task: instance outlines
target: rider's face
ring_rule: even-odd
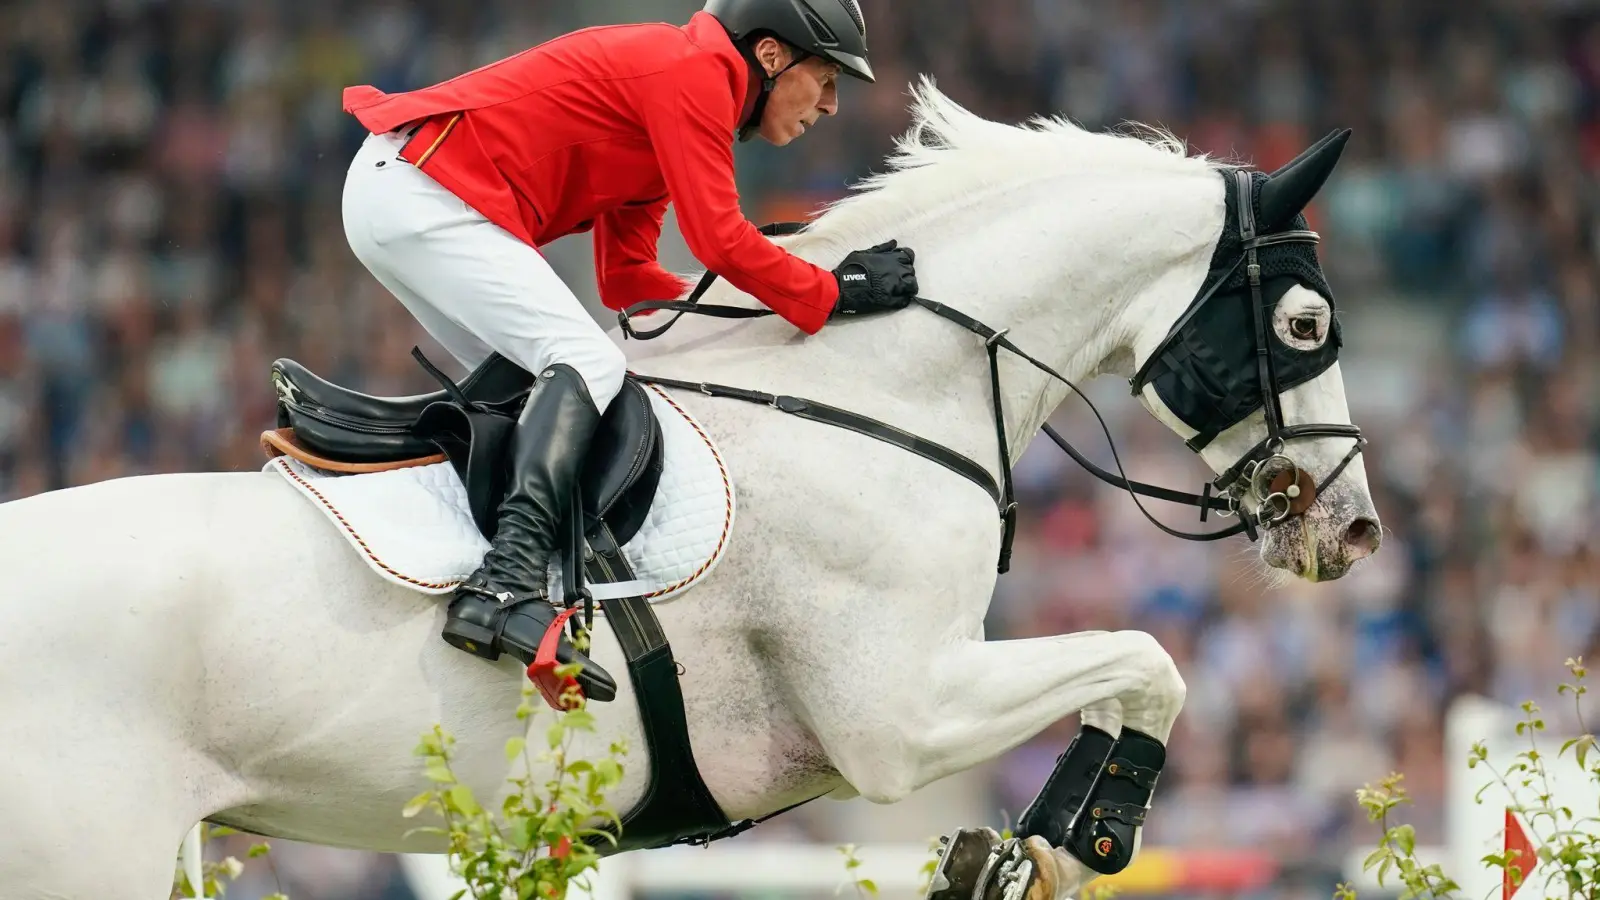
[[[835,114],[838,107],[837,82],[840,75],[839,66],[822,58],[813,56],[790,68],[777,81],[769,97],[758,131],[764,139],[777,146],[783,146],[803,134],[823,116]],[[769,73],[781,71],[792,59],[787,49],[768,39],[757,46],[757,56]]]

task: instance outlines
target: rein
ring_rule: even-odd
[[[1092,401],[1072,381],[1017,346],[1007,336],[1007,329],[997,330],[948,305],[918,296],[911,299],[915,304],[979,336],[985,342],[991,378],[992,403],[1002,479],[998,485],[987,469],[964,455],[869,417],[800,397],[777,395],[724,385],[634,374],[642,382],[699,391],[707,396],[736,399],[764,405],[792,415],[843,428],[888,442],[947,467],[982,487],[996,503],[1002,523],[1002,541],[997,569],[1002,575],[1009,570],[1017,513],[1003,405],[998,356],[1002,347],[1068,387],[1088,404],[1106,436],[1118,475],[1095,465],[1046,422],[1041,430],[1086,471],[1107,484],[1127,491],[1140,512],[1164,533],[1187,540],[1214,541],[1244,533],[1253,541],[1258,538],[1257,526],[1283,521],[1282,515],[1259,523],[1244,514],[1230,527],[1211,532],[1195,533],[1180,532],[1159,521],[1139,502],[1138,495],[1199,507],[1202,523],[1213,509],[1223,516],[1240,513],[1237,485],[1250,460],[1295,434],[1295,430],[1274,428],[1272,435],[1225,475],[1232,478],[1207,483],[1201,495],[1142,483],[1128,478],[1107,425]],[[775,315],[772,310],[699,303],[718,276],[707,271],[686,300],[640,302],[617,314],[624,337],[648,341],[665,333],[686,313],[733,319],[756,318]],[[675,317],[656,329],[634,329],[631,317],[659,309],[676,312]],[[792,235],[805,229],[804,223],[773,223],[758,229],[767,236]],[[1342,471],[1357,450],[1353,450],[1322,486]],[[1226,491],[1213,496],[1213,487]]]

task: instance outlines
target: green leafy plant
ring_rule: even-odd
[[[871,880],[860,877],[859,872],[862,862],[857,853],[857,846],[853,844],[844,844],[837,848],[845,858],[845,865],[848,882],[854,888],[859,900],[865,900],[869,896],[876,897],[878,893],[878,886]],[[842,884],[840,890],[844,889]]]
[[[1358,802],[1367,812],[1369,821],[1377,822],[1383,834],[1376,849],[1365,858],[1363,865],[1364,872],[1377,867],[1377,878],[1381,885],[1393,871],[1403,886],[1402,899],[1453,896],[1460,886],[1444,874],[1438,864],[1421,865],[1415,857],[1415,828],[1408,824],[1390,824],[1390,817],[1396,807],[1411,802],[1403,784],[1403,774],[1392,773],[1375,787],[1368,785],[1357,791]],[[1341,900],[1354,900],[1356,894],[1348,885],[1340,884],[1334,893]]]
[[[1540,706],[1530,700],[1521,704],[1522,718],[1515,724],[1515,734],[1528,742],[1502,773],[1491,762],[1487,744],[1481,740],[1473,744],[1466,765],[1489,772],[1490,778],[1474,797],[1480,804],[1486,791],[1498,785],[1511,800],[1509,809],[1520,816],[1537,844],[1535,859],[1527,860],[1515,849],[1484,855],[1479,862],[1500,871],[1502,878],[1517,887],[1537,867],[1546,873],[1540,886],[1547,897],[1554,888],[1564,888],[1566,897],[1600,900],[1600,815],[1582,815],[1555,801],[1550,765],[1566,762],[1579,768],[1586,780],[1600,784],[1600,754],[1594,753],[1597,744],[1587,725],[1583,709],[1587,671],[1580,658],[1565,660],[1574,681],[1559,684],[1558,696],[1570,696],[1580,736],[1566,740],[1552,757],[1540,749],[1539,737],[1547,729]],[[1392,774],[1375,787],[1368,785],[1357,792],[1357,800],[1383,832],[1377,848],[1364,860],[1364,872],[1376,869],[1380,886],[1392,873],[1402,887],[1401,899],[1457,897],[1461,887],[1445,875],[1438,864],[1421,865],[1415,857],[1415,831],[1409,824],[1390,824],[1395,808],[1409,802],[1401,774]],[[1357,894],[1348,884],[1340,884],[1334,894],[1336,900],[1355,900]]]
[[[447,840],[451,870],[468,885],[454,897],[470,896],[479,900],[564,900],[570,887],[591,888],[588,873],[596,868],[601,853],[589,840],[612,842],[621,830],[620,816],[607,803],[606,792],[621,782],[626,745],[613,741],[605,757],[594,761],[572,758],[572,742],[577,734],[595,731],[595,719],[576,690],[569,688],[564,705],[545,732],[545,746],[534,752],[523,737],[510,738],[505,747],[506,762],[521,765],[507,781],[511,788],[495,815],[485,808],[467,785],[460,783],[452,767],[454,737],[438,725],[423,735],[414,752],[425,760],[425,775],[433,786],[409,801],[402,813],[411,818],[430,811],[442,820],[441,826],[422,826],[407,833],[436,833]],[[524,684],[516,718],[526,724],[541,700],[530,682]],[[549,774],[542,779],[534,775],[536,764],[546,766]],[[576,674],[577,664],[557,669],[559,675]]]
[[[939,836],[933,836],[928,839],[930,856],[919,869],[921,879],[918,894],[925,897],[931,886],[943,849],[943,845]]]

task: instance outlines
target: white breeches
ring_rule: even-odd
[[[397,155],[404,140],[397,134],[370,135],[351,163],[343,194],[343,220],[347,238],[355,255],[457,361],[470,370],[495,350],[535,375],[552,364],[565,363],[582,375],[596,407],[603,412],[622,387],[626,364],[621,351],[538,251],[493,223]]]

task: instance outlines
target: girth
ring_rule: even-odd
[[[629,581],[635,577],[608,525],[602,521],[586,536],[574,534],[573,546],[585,547],[583,564],[578,566],[570,549],[563,565],[567,597],[600,604],[624,654],[635,695],[650,765],[648,782],[642,800],[622,818],[620,831],[606,829],[618,840],[615,846],[600,837],[588,841],[601,853],[611,853],[681,844],[705,844],[734,836],[802,804],[796,804],[758,818],[732,822],[718,804],[700,775],[690,740],[678,668],[669,643],[649,601],[637,596],[593,601],[583,583],[584,577],[597,584]]]

